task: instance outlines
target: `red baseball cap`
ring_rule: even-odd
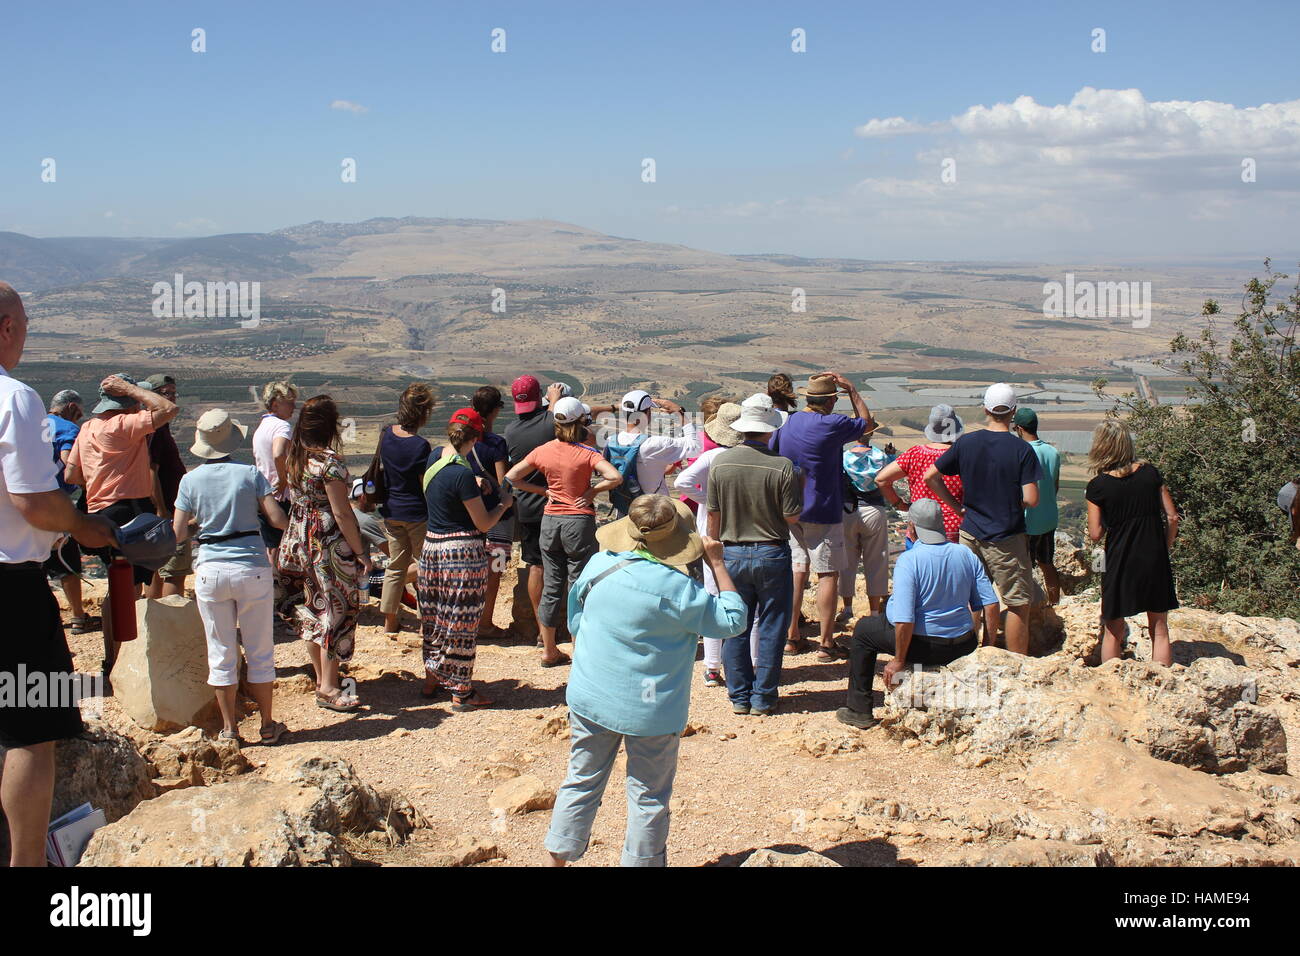
[[[485,426],[481,415],[475,410],[469,407],[465,407],[458,410],[451,415],[449,424],[462,424],[474,429],[481,435],[485,433]]]
[[[522,414],[534,411],[539,407],[541,396],[541,388],[537,379],[531,375],[522,375],[512,383],[511,390],[516,414]]]

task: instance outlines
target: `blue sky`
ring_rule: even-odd
[[[560,3],[302,3],[300,2],[12,4],[4,17],[8,141],[0,156],[0,229],[39,235],[187,235],[268,230],[307,221],[410,215],[569,221],[619,235],[725,251],[886,258],[1025,259],[1295,255],[1300,193],[1300,74],[1292,68],[1300,7],[1293,3]],[[858,135],[870,119],[912,123],[905,135]],[[1242,184],[1239,163],[1248,156],[1257,162],[1257,181]],[[339,181],[342,158],[357,159],[357,183]],[[506,29],[507,53],[490,52],[490,30]],[[995,108],[1027,96],[1009,126]],[[57,161],[57,183],[40,182],[41,160]],[[640,181],[642,158],[656,159],[657,182]],[[194,27],[206,30],[207,53],[190,51]],[[790,32],[807,31],[807,53],[792,53]],[[939,180],[943,159],[955,159],[956,183]],[[1089,49],[1097,26],[1106,30],[1106,52]],[[1076,101],[1086,87],[1104,94]]]

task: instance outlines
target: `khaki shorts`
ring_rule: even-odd
[[[1035,591],[1027,537],[1024,533],[995,541],[980,541],[962,530],[959,535],[960,542],[976,554],[985,568],[1004,605],[1011,608],[1033,604]]]
[[[792,569],[797,572],[802,571],[821,574],[840,571],[844,561],[844,539],[842,522],[831,524],[822,524],[799,522],[790,526],[790,541]]]
[[[166,580],[186,577],[192,573],[192,539],[188,538],[179,544],[175,553],[157,573],[161,579]]]

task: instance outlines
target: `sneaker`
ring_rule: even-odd
[[[745,704],[733,704],[733,713],[739,715],[747,715],[751,713],[751,708]]]
[[[706,669],[704,677],[704,682],[707,687],[716,687],[725,685],[725,681],[720,670],[712,669]]]
[[[841,722],[859,729],[869,729],[879,722],[871,714],[858,712],[846,707],[840,707],[836,713],[836,718]]]
[[[749,710],[750,715],[759,716],[771,716],[776,712],[776,708],[774,704],[772,707],[764,708],[760,708],[751,706]]]

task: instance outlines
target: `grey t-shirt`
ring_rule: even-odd
[[[719,538],[725,542],[785,542],[789,536],[787,517],[801,514],[803,505],[792,462],[768,448],[746,443],[722,452],[712,461],[709,472],[706,507],[709,512],[720,512]]]

